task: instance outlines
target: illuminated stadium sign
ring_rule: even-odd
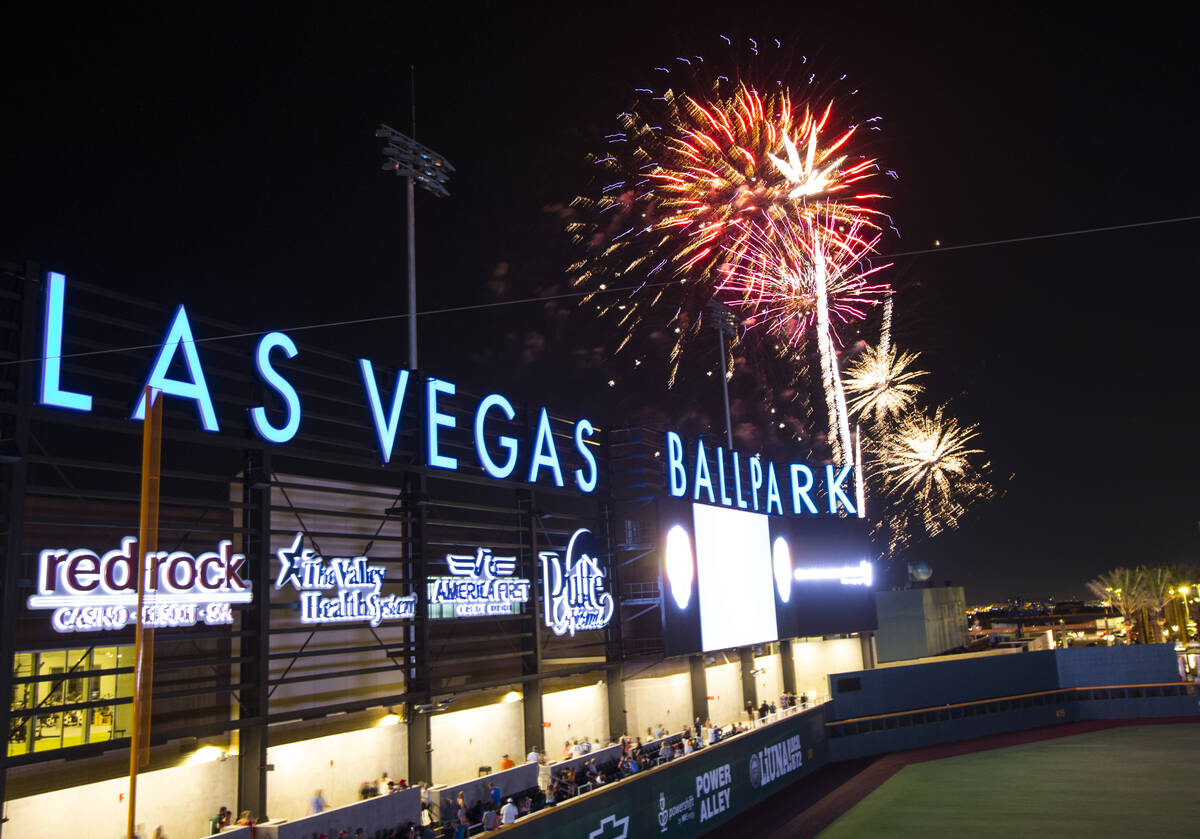
[[[593,494],[600,482],[595,425],[584,417],[573,422],[567,435],[553,429],[548,408],[539,406],[526,423],[519,422],[512,402],[499,392],[481,397],[467,420],[447,402],[458,393],[455,383],[402,370],[382,381],[371,358],[359,358],[354,371],[346,371],[345,379],[361,382],[364,412],[372,430],[380,462],[389,464],[404,422],[406,405],[422,400],[416,415],[423,442],[425,466],[449,471],[478,470],[493,479],[551,484]],[[679,433],[666,432],[666,478],[671,497],[774,515],[859,514],[853,495],[856,476],[853,462],[814,469],[803,463],[777,463],[697,441],[694,452],[688,454]],[[173,312],[143,383],[171,398],[191,403],[201,430],[219,433],[221,426],[187,310],[180,304]],[[257,376],[283,409],[269,412],[264,404],[249,408],[250,425],[256,435],[270,444],[285,444],[295,438],[304,419],[300,392],[278,364],[301,356],[297,345],[285,332],[271,331],[260,336],[252,354]],[[65,339],[66,276],[52,271],[47,274],[44,313],[42,367],[37,399],[42,406],[87,413],[94,410],[94,396],[63,380],[62,356]],[[130,418],[141,421],[145,412],[143,387],[130,390],[137,395]],[[469,462],[459,460],[463,450],[474,453]]]
[[[437,576],[426,578],[431,617],[467,617],[518,614],[530,596],[531,580],[514,577],[517,561],[515,556],[496,556],[491,550],[480,547],[472,554],[448,554],[446,558],[447,566],[452,576]]]
[[[535,483],[548,480],[563,488],[569,478],[580,493],[593,493],[600,477],[591,439],[597,431],[589,420],[580,418],[573,424],[571,436],[573,453],[581,466],[564,475],[564,450],[552,431],[548,409],[540,407],[526,446],[516,437],[504,433],[491,437],[485,432],[489,418],[511,423],[517,414],[509,399],[495,392],[478,401],[471,423],[477,465],[492,479],[514,479]],[[450,454],[443,437],[458,427],[458,417],[446,411],[444,400],[457,394],[455,383],[431,377],[410,386],[410,370],[399,370],[393,382],[379,382],[371,359],[357,360],[367,410],[383,465],[390,461],[410,390],[424,391],[423,422],[427,466],[452,471],[460,469],[459,458]],[[221,429],[185,306],[177,306],[144,383],[167,396],[192,402],[201,428],[211,433]],[[302,404],[297,389],[275,365],[279,353],[289,360],[300,354],[295,342],[283,332],[273,331],[261,336],[254,351],[254,362],[259,378],[283,402],[285,418],[281,424],[273,423],[264,405],[250,408],[251,425],[257,435],[271,444],[285,444],[296,436],[302,421]],[[62,380],[66,276],[51,271],[47,275],[43,335],[43,362],[38,398],[42,406],[85,412],[93,411],[93,395],[67,389]],[[131,419],[143,420],[146,405],[142,394],[133,408]],[[169,372],[173,366],[186,375],[174,379]]]
[[[727,452],[721,446],[706,448],[703,438],[697,440],[694,456],[686,457],[683,439],[676,432],[666,432],[668,485],[669,495],[681,499],[690,495],[692,501],[775,515],[816,515],[820,511],[835,515],[842,511],[854,515],[859,511],[845,490],[853,485],[854,463],[845,463],[838,469],[827,463],[821,475],[804,463],[788,463],[785,471],[777,470],[774,462],[754,456],[747,457],[735,451]],[[781,484],[779,474],[783,474],[785,483]]]
[[[299,592],[300,620],[304,623],[362,622],[376,627],[385,620],[410,619],[414,617],[417,598],[416,592],[402,597],[394,594],[384,595],[382,591],[386,570],[385,566],[371,564],[366,556],[324,558],[310,548],[302,548],[303,534],[297,533],[291,546],[276,551],[280,566],[274,588],[281,589],[290,584]]]
[[[51,625],[57,632],[116,630],[137,622],[138,558],[145,564],[145,588],[141,618],[143,625],[152,628],[232,624],[232,605],[252,601],[251,584],[241,576],[247,558],[232,551],[232,541],[220,540],[215,551],[196,555],[183,551],[139,552],[137,538],[129,536],[122,538],[120,548],[101,553],[85,548],[59,548],[40,551],[38,562],[37,593],[27,599],[29,609],[52,610]]]
[[[573,636],[577,631],[601,629],[608,625],[613,615],[614,607],[613,595],[606,589],[606,574],[601,565],[600,550],[593,534],[588,529],[578,529],[571,537],[563,560],[559,552],[549,551],[538,552],[542,564],[545,623],[556,635],[569,634]]]

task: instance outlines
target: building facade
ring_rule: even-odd
[[[5,799],[13,804],[88,784],[119,785],[131,730],[134,623],[155,628],[150,772],[204,764],[199,754],[220,754],[206,772],[223,803],[261,815],[292,814],[318,789],[384,771],[411,781],[448,782],[537,749],[554,755],[564,739],[604,740],[660,724],[677,728],[700,716],[725,722],[785,692],[825,691],[824,674],[862,666],[861,637],[875,627],[871,558],[855,502],[853,464],[810,465],[767,454],[747,455],[661,429],[618,428],[554,411],[552,393],[529,405],[400,367],[392,357],[349,357],[281,331],[255,331],[200,315],[177,301],[138,300],[28,265],[0,264],[3,363],[0,367],[0,453],[5,531],[3,655],[7,660]],[[164,411],[158,545],[149,553],[137,545],[142,417],[147,384],[160,394]],[[136,610],[137,564],[147,568],[146,605]]]

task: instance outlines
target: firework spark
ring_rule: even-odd
[[[868,308],[881,303],[891,292],[890,286],[875,281],[875,275],[891,264],[873,265],[869,261],[882,236],[861,220],[831,219],[827,213],[798,210],[792,214],[750,226],[745,251],[738,261],[729,260],[722,268],[717,293],[732,305],[743,307],[753,318],[753,323],[793,345],[807,329],[824,325],[820,331],[831,333],[837,341],[836,328],[866,318]]]
[[[919,357],[919,353],[900,352],[893,346],[884,347],[882,343],[877,347],[869,347],[857,357],[844,374],[843,384],[850,397],[848,406],[851,413],[874,425],[885,423],[895,419],[910,411],[916,398],[923,390],[923,386],[914,380],[929,374],[925,371],[910,369]]]
[[[816,337],[834,461],[852,458],[848,410],[837,357],[835,321],[842,324],[865,318],[866,309],[890,291],[887,285],[872,282],[873,275],[887,266],[870,266],[869,259],[879,240],[879,234],[864,235],[865,222],[859,220],[845,221],[827,213],[807,208],[751,228],[744,259],[728,262],[721,268],[725,278],[716,291],[735,297],[740,304],[753,310],[755,324],[763,324],[769,333],[779,333],[789,343],[793,343],[811,327]]]
[[[903,510],[909,521],[918,521],[927,536],[932,537],[945,530],[954,528],[970,505],[993,495],[994,491],[986,479],[987,463],[976,465],[973,461],[984,452],[970,445],[978,436],[977,426],[960,426],[957,421],[944,415],[944,407],[938,407],[931,416],[920,412],[907,414],[872,442],[873,468],[894,509]],[[909,530],[909,526],[893,526],[893,543],[904,541],[903,533]]]
[[[597,166],[597,192],[573,201],[568,229],[587,254],[568,269],[576,286],[601,292],[615,281],[635,281],[638,290],[619,298],[589,296],[583,300],[600,314],[616,317],[624,334],[618,343],[624,348],[638,329],[674,328],[674,345],[669,354],[669,381],[674,384],[687,342],[696,335],[704,308],[724,278],[722,269],[748,260],[755,235],[781,219],[798,215],[841,219],[844,223],[874,226],[884,215],[873,206],[882,197],[863,183],[881,169],[862,149],[857,125],[846,106],[852,93],[840,97],[837,108],[829,89],[819,94],[805,83],[790,85],[776,80],[788,73],[771,72],[760,84],[747,75],[718,75],[717,62],[690,61],[662,68],[668,75],[666,90],[641,89],[635,106],[620,116],[620,130],[607,135],[608,150],[592,159]],[[762,66],[757,56],[748,63]]]

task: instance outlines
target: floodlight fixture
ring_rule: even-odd
[[[413,138],[381,123],[374,136],[387,141],[382,150],[385,159],[380,168],[406,178],[408,270],[409,346],[409,369],[417,369],[416,293],[415,288],[415,241],[414,198],[415,184],[419,184],[428,192],[438,197],[449,197],[447,183],[454,168],[444,157],[418,142]]]
[[[729,307],[715,298],[710,298],[706,306],[709,325],[718,332],[721,352],[721,379],[723,387],[724,406],[727,444],[729,451],[733,452],[733,442],[728,389],[728,362],[726,338],[731,337],[736,333],[738,319],[734,311]]]

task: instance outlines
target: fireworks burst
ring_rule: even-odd
[[[598,171],[598,196],[576,198],[572,205],[574,217],[568,228],[588,254],[569,269],[575,285],[602,292],[615,280],[639,282],[638,291],[619,299],[585,297],[601,315],[615,316],[623,332],[618,349],[625,347],[641,325],[673,328],[675,339],[670,355],[669,380],[674,384],[686,344],[699,328],[701,312],[724,278],[723,269],[749,260],[755,235],[792,216],[836,218],[848,224],[871,225],[886,217],[871,205],[883,196],[864,187],[880,167],[857,148],[857,140],[878,118],[859,124],[839,113],[832,96],[805,85],[785,85],[776,73],[760,84],[736,75],[725,76],[701,57],[682,57],[668,67],[655,68],[669,76],[662,92],[641,88],[634,108],[620,116],[620,130],[607,136],[608,152],[593,159]]]
[[[960,426],[957,421],[944,415],[944,407],[938,407],[931,416],[921,412],[906,414],[896,425],[891,426],[870,445],[874,459],[873,470],[889,499],[893,510],[906,521],[892,523],[892,548],[906,542],[915,520],[930,538],[947,529],[953,529],[971,504],[991,497],[994,493],[985,476],[991,464],[974,465],[973,461],[984,452],[969,445],[978,435],[977,426]]]
[[[882,343],[876,347],[869,347],[857,357],[844,374],[843,384],[850,397],[848,406],[851,413],[873,424],[884,424],[912,410],[916,397],[923,391],[923,386],[914,380],[927,375],[926,371],[910,369],[919,357],[919,353],[901,353],[893,346],[884,347]]]
[[[795,344],[806,330],[817,325],[825,305],[830,327],[837,341],[836,327],[866,318],[868,307],[877,305],[891,290],[887,284],[873,282],[873,276],[890,265],[871,266],[869,258],[875,251],[882,236],[859,218],[848,222],[831,220],[828,215],[799,209],[793,214],[750,226],[744,255],[723,265],[717,292],[733,305],[747,308],[751,327],[760,326],[790,344]]]
[[[752,323],[765,325],[767,333],[779,333],[788,344],[795,344],[810,328],[815,330],[834,460],[853,459],[850,444],[849,417],[837,359],[835,321],[841,325],[866,317],[866,307],[880,302],[878,298],[890,291],[886,284],[873,284],[870,277],[887,266],[871,266],[868,257],[875,249],[881,236],[859,219],[848,221],[836,218],[834,214],[803,208],[790,215],[751,226],[744,258],[727,262],[721,269],[726,278],[717,290],[733,296],[753,312]]]

